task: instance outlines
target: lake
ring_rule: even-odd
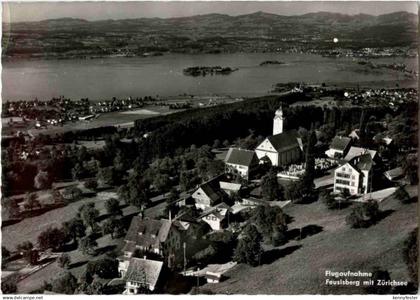
[[[357,60],[350,58],[329,58],[307,54],[280,54],[258,53],[240,54],[204,54],[192,55],[174,54],[152,57],[120,57],[99,59],[35,60],[4,61],[2,77],[2,100],[29,100],[36,97],[43,100],[62,95],[72,99],[88,98],[93,100],[108,99],[113,97],[168,96],[175,96],[183,94],[208,95],[253,96],[268,94],[275,83],[295,81],[313,83],[373,83],[379,86],[384,85],[393,86],[399,81],[401,86],[416,86],[416,80],[404,78],[403,73],[386,69],[366,71],[366,67],[356,64]],[[198,66],[227,66],[240,69],[228,75],[217,75],[201,77],[185,76],[182,71],[185,67]],[[405,63],[417,71],[417,58],[374,58],[375,63]],[[277,60],[286,64],[260,66],[259,64],[266,60]]]

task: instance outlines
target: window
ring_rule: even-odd
[[[350,178],[350,175],[349,174],[337,172],[336,175],[338,177],[346,178]]]
[[[351,181],[351,186],[355,186],[355,182],[353,181]]]
[[[337,179],[336,182],[338,184],[350,185],[350,182],[346,180]]]
[[[345,172],[346,170],[346,168],[344,167],[342,167],[342,171]]]
[[[352,174],[351,179],[353,179],[354,181],[355,178],[354,174],[353,176]]]

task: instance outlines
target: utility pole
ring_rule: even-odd
[[[186,242],[183,242],[183,251],[184,267],[184,275],[186,271]]]

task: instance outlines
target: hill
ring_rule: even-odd
[[[69,18],[46,20],[38,22],[27,22],[3,24],[3,43],[5,56],[46,56],[66,53],[70,55],[87,55],[92,54],[105,55],[126,52],[137,54],[152,51],[167,51],[187,53],[276,51],[295,48],[304,49],[327,49],[332,47],[332,38],[336,37],[343,42],[341,46],[354,48],[373,47],[411,46],[416,43],[417,16],[406,12],[399,12],[377,16],[362,14],[352,15],[324,12],[311,13],[298,16],[285,16],[261,12],[236,16],[220,14],[210,14],[166,19],[154,18],[91,21]]]

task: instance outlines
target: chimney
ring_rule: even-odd
[[[171,211],[169,208],[169,220],[171,223],[172,220]]]

